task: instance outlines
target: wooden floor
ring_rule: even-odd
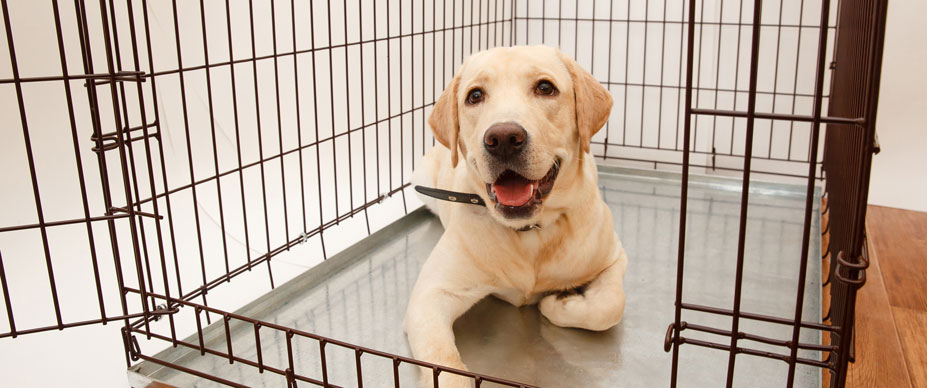
[[[859,290],[857,305],[856,328],[856,363],[850,364],[847,387],[860,388],[880,387],[893,388],[900,387],[927,388],[927,213],[874,206],[869,206],[867,216],[867,230],[871,261],[866,285]]]

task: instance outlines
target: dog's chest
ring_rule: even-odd
[[[499,298],[517,306],[536,303],[546,294],[578,287],[591,281],[607,264],[607,258],[601,249],[595,248],[598,244],[589,244],[585,239],[569,238],[534,245],[534,249],[522,246],[522,249],[509,251],[512,255],[495,262],[504,264],[494,268],[500,276],[497,289],[492,293]]]

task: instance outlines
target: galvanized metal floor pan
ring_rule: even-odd
[[[664,334],[673,317],[678,236],[680,175],[600,167],[600,188],[615,218],[615,227],[630,257],[625,282],[627,304],[624,319],[618,326],[602,333],[554,327],[533,306],[517,308],[489,296],[455,323],[456,341],[466,364],[473,371],[546,387],[668,387],[671,356],[663,351]],[[242,310],[250,317],[401,355],[410,355],[402,325],[408,299],[420,267],[444,230],[436,218],[420,209],[255,301]],[[742,311],[791,318],[794,314],[805,199],[805,187],[757,182],[751,185],[747,226]],[[693,176],[690,182],[684,293],[684,302],[730,308],[733,302],[741,181],[734,179]],[[255,387],[285,387],[285,379],[249,366],[177,347],[158,354],[159,358]],[[724,385],[728,353],[684,344],[680,354],[680,387],[711,387]],[[736,360],[735,387],[784,387],[788,365],[781,361],[740,354]],[[815,207],[803,315],[804,321],[820,322],[820,248],[819,211]],[[328,381],[341,386],[357,386],[354,352],[327,346]],[[215,383],[144,362],[132,371],[175,386],[206,387]],[[294,338],[295,364],[299,373],[321,379],[318,342]],[[392,361],[364,355],[363,376],[364,387],[393,387]],[[269,331],[262,336],[263,362],[268,365],[287,365],[285,336]],[[792,330],[788,326],[742,321],[740,330],[771,338],[790,339]],[[730,329],[730,318],[684,311],[683,319],[691,323]],[[252,349],[241,357],[254,358],[254,333],[249,326],[233,330],[234,349]],[[821,385],[821,370],[799,365],[795,386],[816,387]],[[208,348],[226,349],[223,326],[214,324],[205,330]],[[402,386],[415,387],[415,368],[405,365],[399,369]],[[742,340],[739,345],[786,354],[788,349]],[[685,331],[686,336],[728,344],[730,338]],[[819,332],[802,329],[801,342],[820,343]],[[820,354],[802,351],[799,356],[819,359]]]

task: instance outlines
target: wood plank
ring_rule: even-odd
[[[872,247],[879,255],[885,286],[891,306],[902,307],[922,312],[927,312],[927,213],[875,206],[868,206],[867,222]]]
[[[849,364],[846,387],[883,387],[887,388],[912,387],[900,341],[898,337],[881,271],[881,251],[872,249],[881,234],[869,234],[871,264],[867,272],[868,281],[857,293],[856,322],[856,362]]]
[[[927,331],[927,312],[918,311],[900,307],[892,307],[895,323],[901,342],[911,382],[914,388],[927,388],[927,342],[924,338],[925,331]]]
[[[875,206],[868,206],[867,222],[871,247],[877,254],[896,330],[902,349],[910,381],[913,387],[927,388],[927,341],[924,337],[924,333],[927,328],[927,213]]]

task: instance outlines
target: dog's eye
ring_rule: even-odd
[[[467,103],[473,105],[478,103],[482,101],[484,97],[483,91],[480,89],[472,89],[468,94],[467,99]]]
[[[551,82],[547,81],[539,81],[535,88],[535,94],[542,95],[555,95],[557,92],[557,90]]]

